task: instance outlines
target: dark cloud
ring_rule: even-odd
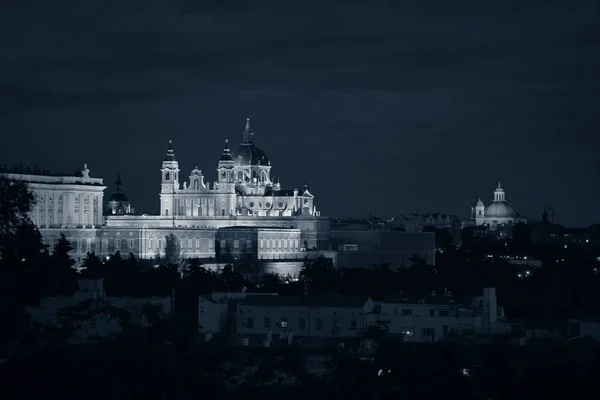
[[[197,164],[211,177],[225,137],[236,142],[246,116],[253,115],[257,142],[269,155],[283,184],[292,185],[307,176],[325,214],[393,213],[419,210],[444,211],[465,215],[472,199],[479,195],[489,199],[497,179],[505,183],[509,197],[524,214],[539,212],[533,205],[552,201],[565,222],[580,224],[591,222],[598,177],[597,161],[600,94],[600,28],[596,1],[412,2],[210,1],[113,0],[104,2],[9,0],[0,17],[0,133],[13,138],[11,149],[1,153],[6,162],[38,164],[55,169],[72,169],[75,163],[89,162],[93,174],[105,176],[109,184],[119,170],[138,209],[155,210],[157,203],[157,170],[168,139],[173,139],[184,170]]]

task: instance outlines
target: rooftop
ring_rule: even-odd
[[[250,295],[241,303],[244,305],[254,306],[277,307],[285,306],[290,307],[339,307],[360,308],[364,306],[370,298],[366,297],[352,297],[340,296],[332,293],[315,296],[262,296]]]

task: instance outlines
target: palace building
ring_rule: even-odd
[[[151,259],[164,255],[165,237],[172,232],[179,238],[182,258],[215,258],[225,249],[236,254],[240,253],[267,260],[302,260],[306,250],[326,250],[329,245],[329,219],[321,216],[314,203],[314,197],[306,184],[300,189],[285,190],[271,178],[271,162],[267,156],[254,142],[254,134],[247,119],[240,146],[231,152],[227,139],[217,164],[217,179],[210,184],[198,166],[192,170],[187,181],[181,179],[179,165],[171,141],[160,169],[160,212],[156,215],[136,215],[125,192],[119,175],[115,191],[111,196],[103,213],[103,179],[89,177],[87,164],[79,177],[64,177],[39,175],[7,174],[7,178],[26,181],[38,199],[31,217],[40,229],[47,244],[52,245],[62,232],[71,241],[76,261],[80,263],[89,251],[101,256],[107,256],[118,251],[125,255],[130,253],[139,258]]]

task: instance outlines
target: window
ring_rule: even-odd
[[[200,239],[196,239],[195,241],[195,245],[196,249],[199,249],[200,247]]]
[[[283,330],[284,329],[288,328],[288,322],[287,318],[281,318],[280,322],[280,326]]]
[[[401,311],[401,315],[404,316],[411,316],[412,314],[412,310],[410,309],[402,309]]]
[[[317,319],[316,320],[316,324],[315,328],[318,330],[324,329],[323,328],[323,320],[319,318]]]
[[[356,319],[352,319],[351,321],[350,319],[350,330],[356,330],[357,328],[357,321]]]
[[[414,334],[414,330],[411,328],[401,328],[400,330],[401,334],[402,334],[408,337],[412,337]]]
[[[435,311],[434,309],[430,309],[429,311],[429,315],[433,317],[434,315],[435,317]]]
[[[306,327],[306,325],[305,318],[299,318],[299,325],[298,323],[299,329],[305,329]]]
[[[332,327],[335,329],[339,329],[340,328],[339,319],[333,319],[332,323]]]
[[[239,241],[240,240],[236,239],[233,242],[233,248],[235,249],[239,249]]]
[[[121,247],[121,240],[119,239],[115,239],[115,247],[118,249],[122,248]]]
[[[423,328],[422,331],[422,336],[425,337],[433,337],[434,335],[434,329],[428,328]]]
[[[246,320],[246,327],[251,328],[255,327],[254,326],[253,321],[253,317],[247,317]]]
[[[449,311],[447,310],[440,310],[439,312],[439,316],[442,317],[448,317],[449,315]]]
[[[271,328],[271,319],[267,317],[265,317],[264,320],[264,328]]]

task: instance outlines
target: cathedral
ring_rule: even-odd
[[[318,216],[318,212],[313,204],[314,198],[305,184],[303,190],[282,190],[280,184],[271,181],[271,163],[265,153],[253,143],[253,133],[250,128],[250,120],[247,119],[240,146],[232,153],[226,140],[217,168],[218,179],[212,184],[206,182],[202,171],[196,167],[190,173],[188,182],[179,183],[180,171],[171,142],[161,168],[160,213],[162,217],[173,217],[175,221],[182,218],[205,217],[228,218],[238,216],[271,217]]]
[[[103,211],[103,196],[105,188],[102,178],[92,178],[86,164],[80,176],[18,173],[9,173],[7,178],[26,181],[38,200],[31,216],[42,233],[46,244],[53,245],[62,232],[72,242],[74,259],[80,263],[89,251],[105,257],[118,251],[125,255],[130,253],[139,258],[151,259],[164,255],[166,236],[172,233],[178,238],[182,258],[216,259],[225,249],[234,256],[249,256],[264,260],[303,260],[308,250],[327,250],[329,243],[329,219],[321,216],[314,203],[314,197],[306,184],[300,189],[285,190],[278,182],[272,182],[271,162],[267,156],[254,142],[254,134],[247,119],[240,146],[232,152],[226,139],[217,163],[217,179],[210,183],[198,167],[192,169],[186,182],[181,179],[179,165],[171,141],[160,168],[160,212],[155,215],[134,213],[119,176],[115,188]]]
[[[506,227],[510,227],[521,222],[526,223],[527,219],[519,214],[511,203],[506,200],[506,194],[499,181],[497,187],[493,193],[493,201],[486,206],[479,197],[475,205],[471,207],[471,221],[470,225],[480,226],[484,226],[493,231]]]

